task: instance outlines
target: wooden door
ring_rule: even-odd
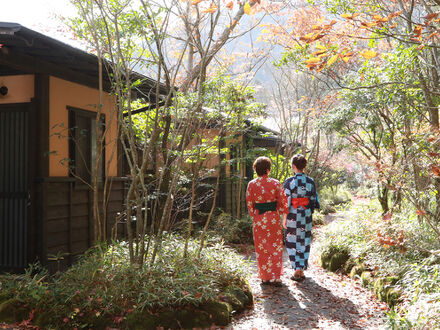
[[[10,104],[8,105],[0,105],[0,269],[5,270],[11,270],[22,269],[27,265],[28,259],[28,224],[30,187],[29,182],[29,138],[30,134],[29,123],[30,104]]]

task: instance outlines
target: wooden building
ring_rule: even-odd
[[[77,177],[90,180],[90,168],[96,156],[93,129],[98,124],[105,125],[108,129],[101,173],[112,180],[112,187],[107,208],[107,218],[109,231],[117,212],[123,209],[125,180],[122,176],[121,154],[118,144],[118,126],[115,113],[116,109],[113,98],[110,94],[110,83],[108,76],[104,77],[104,98],[100,123],[96,119],[96,109],[99,102],[97,57],[14,23],[0,23],[0,271],[20,271],[31,262],[37,260],[52,269],[72,263],[77,255],[82,253],[93,244],[92,190]],[[149,96],[151,102],[155,101],[156,82],[144,76],[136,74],[143,82],[138,88],[143,94]],[[69,135],[78,138],[74,144]],[[166,92],[161,85],[160,92]]]

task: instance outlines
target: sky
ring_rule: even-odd
[[[55,17],[58,15],[71,16],[76,12],[68,0],[2,0],[2,7],[0,10],[0,21],[18,23],[28,28],[50,36],[62,41],[67,42],[68,38],[61,33],[60,27],[64,28],[62,23]]]

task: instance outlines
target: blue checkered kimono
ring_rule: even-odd
[[[303,173],[297,173],[296,175],[287,179],[284,184],[285,193],[288,199],[289,211],[287,218],[286,247],[293,269],[307,269],[310,251],[312,222],[312,214],[315,208],[319,208],[319,202],[315,184],[312,178],[308,177]],[[300,206],[297,208],[292,207],[292,198],[309,198],[309,203],[307,207]]]

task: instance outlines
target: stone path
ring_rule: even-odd
[[[327,272],[318,265],[317,257],[312,245],[311,256],[309,268],[305,273],[306,279],[300,283],[289,280],[292,273],[290,264],[285,253],[284,258],[284,269],[285,273],[282,278],[283,287],[262,286],[258,277],[255,262],[253,260],[253,272],[250,282],[255,299],[254,309],[235,316],[232,325],[227,329],[361,329],[385,329],[385,313],[388,309],[387,305],[377,300],[372,292],[362,287],[358,281],[353,280],[346,276]],[[250,259],[255,260],[254,254]]]

